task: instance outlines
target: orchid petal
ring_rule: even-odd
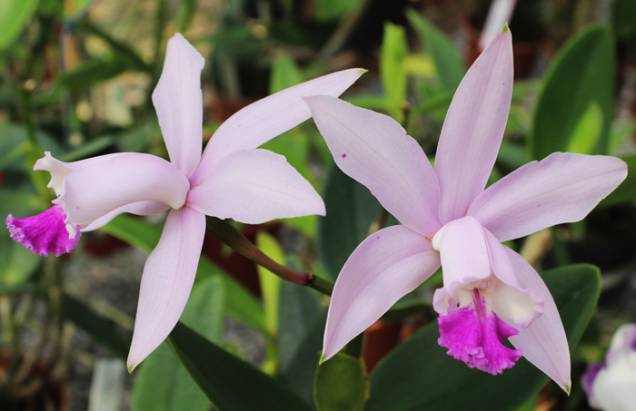
[[[466,285],[488,279],[492,271],[490,265],[489,256],[483,229],[477,220],[471,217],[465,217],[446,224],[433,238],[433,247],[440,252],[444,286],[449,297],[455,297],[456,291]]]
[[[227,157],[219,164],[214,173],[197,186],[192,188],[188,197],[188,204],[193,208],[205,214],[223,219],[230,218],[243,223],[257,224],[280,218],[288,218],[309,215],[325,215],[325,208],[322,199],[310,184],[286,161],[285,157],[263,149],[237,151]]]
[[[329,308],[324,338],[323,353],[325,359],[332,357],[350,341],[377,320],[397,301],[406,294],[412,291],[439,268],[439,255],[433,250],[429,241],[417,233],[403,226],[392,226],[373,233],[356,248],[345,263],[336,281]]]
[[[464,216],[472,200],[483,190],[493,167],[504,133],[512,96],[513,72],[512,39],[509,29],[499,35],[474,63],[466,74],[455,93],[444,122],[436,154],[435,169],[439,178],[441,190],[440,217],[442,223]]]
[[[476,218],[501,241],[518,238],[557,224],[581,220],[605,197],[615,189],[626,177],[627,165],[616,157],[567,153],[553,153],[542,161],[529,163],[498,181],[477,197],[470,207],[468,213]]]
[[[205,216],[187,207],[180,210],[171,211],[167,219],[159,242],[147,259],[142,276],[138,303],[131,346],[127,362],[129,370],[133,369],[151,353],[169,334],[179,319],[188,299],[194,281],[205,233]]]
[[[141,201],[122,206],[94,220],[89,224],[81,228],[81,232],[86,232],[96,230],[102,227],[111,221],[120,214],[128,213],[143,216],[147,216],[162,213],[170,208],[161,202],[153,201]]]
[[[300,98],[317,94],[339,96],[357,80],[365,71],[361,69],[349,69],[326,75],[283,90],[260,100],[245,107],[226,120],[216,131],[205,149],[201,163],[193,178],[193,183],[198,184],[211,175],[212,171],[221,159],[236,151],[256,148],[280,134],[298,125],[310,117],[309,109]]]
[[[524,357],[558,384],[564,391],[569,392],[571,384],[570,356],[566,334],[555,302],[547,287],[537,272],[517,253],[506,247],[506,249],[512,270],[510,274],[514,275],[521,286],[536,293],[543,302],[543,313],[526,328],[519,329],[519,335],[509,338],[515,347],[521,350]]]
[[[158,202],[175,209],[179,208],[184,204],[189,187],[188,181],[184,174],[170,163],[158,157],[147,154],[129,153],[122,153],[100,156],[71,163],[65,163],[53,158],[49,152],[44,157],[36,162],[34,169],[51,172],[51,181],[48,185],[55,190],[58,197],[54,202],[62,207],[67,215],[67,224],[73,226],[78,225],[82,228],[89,226],[95,221],[127,205],[145,201]]]
[[[325,139],[336,163],[343,172],[367,187],[383,206],[404,225],[421,234],[431,237],[441,227],[438,218],[439,187],[436,175],[425,154],[417,142],[394,120],[388,116],[354,106],[336,98],[327,96],[314,96],[305,99],[310,108],[318,128]]]
[[[200,81],[201,71],[204,65],[204,59],[181,34],[177,33],[168,42],[165,62],[161,76],[153,93],[152,98],[169,155],[173,164],[188,176],[194,171],[198,164],[201,156],[202,142],[202,94]]]

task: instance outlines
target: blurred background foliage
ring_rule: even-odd
[[[569,398],[526,362],[497,379],[475,373],[446,356],[436,342],[436,328],[430,303],[433,289],[442,280],[438,274],[398,304],[343,353],[318,366],[327,299],[313,291],[283,281],[221,243],[211,231],[207,237],[195,287],[181,322],[170,338],[131,376],[124,369],[143,258],[159,239],[158,220],[121,216],[99,231],[85,235],[77,251],[62,259],[39,258],[10,240],[4,225],[0,226],[0,408],[4,410],[253,410],[257,409],[380,410],[432,409],[535,410],[588,410],[578,379],[587,362],[600,359],[615,326],[636,316],[635,245],[636,155],[634,150],[636,101],[636,0],[519,0],[509,23],[514,36],[515,86],[509,123],[492,182],[522,164],[557,150],[619,155],[630,164],[630,177],[585,222],[561,226],[510,244],[541,270],[560,307],[572,348],[575,386]],[[387,113],[402,123],[430,156],[434,153],[445,111],[466,69],[479,53],[479,39],[491,2],[487,0],[110,0],[0,0],[0,214],[29,215],[47,207],[52,195],[44,173],[31,171],[33,162],[47,149],[66,162],[116,151],[140,151],[167,156],[149,97],[161,71],[167,37],[180,30],[206,58],[203,80],[205,142],[225,118],[256,99],[318,75],[348,67],[363,67],[370,70],[344,98],[358,105]],[[328,215],[238,228],[275,262],[334,280],[348,255],[369,232],[394,222],[367,191],[333,167],[329,152],[311,121],[266,144],[266,148],[283,154],[324,196]]]

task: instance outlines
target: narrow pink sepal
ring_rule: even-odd
[[[79,227],[76,228],[76,232],[73,238],[70,238],[65,222],[66,215],[60,206],[54,205],[41,213],[34,216],[20,218],[16,218],[11,215],[6,216],[6,224],[11,238],[23,245],[34,253],[44,256],[51,254],[58,256],[70,252],[77,246],[80,236]]]
[[[437,177],[422,148],[397,122],[388,116],[357,107],[334,97],[326,96],[312,96],[305,99],[312,112],[315,123],[325,140],[338,167],[345,173],[368,188],[378,200],[400,223],[421,234],[432,237],[440,227],[438,216],[438,205],[440,192]]]
[[[133,336],[127,363],[130,372],[165,340],[178,321],[190,295],[198,265],[205,232],[205,216],[189,208],[185,208],[171,211],[167,219],[159,242],[147,259],[142,276],[138,303],[134,326]]]
[[[441,222],[445,223],[465,215],[472,200],[483,190],[491,173],[504,134],[511,101],[513,81],[513,59],[511,34],[509,30],[501,33],[473,64],[464,77],[455,93],[444,122],[436,154],[435,169],[439,178],[441,190],[440,217]]]
[[[577,154],[573,153],[554,153],[540,161],[530,162],[496,182],[476,198],[470,206],[468,213],[476,218],[501,241],[505,241],[525,236],[540,230],[557,224],[580,221],[604,198],[612,192],[627,176],[627,165],[621,159],[610,156]]]
[[[438,321],[440,336],[438,342],[441,346],[447,348],[447,353],[454,358],[464,362],[471,368],[475,368],[493,375],[501,374],[505,370],[513,367],[521,356],[521,351],[508,348],[500,342],[518,333],[518,331],[497,317],[495,313],[487,313],[485,305],[482,299],[478,308],[470,307],[460,308],[438,317]],[[475,311],[480,309],[481,313]]]
[[[353,252],[344,265],[336,281],[329,307],[323,345],[323,356],[326,361],[339,351],[350,341],[381,317],[399,299],[416,288],[439,268],[439,254],[433,250],[429,241],[417,233],[403,226],[393,226],[375,232],[365,239]]]
[[[196,185],[212,174],[213,170],[221,159],[236,151],[256,148],[273,138],[309,119],[311,114],[301,97],[316,95],[326,95],[339,96],[353,84],[366,71],[361,69],[348,69],[323,76],[288,88],[257,101],[245,107],[226,120],[216,131],[205,148],[201,162],[191,180]]]
[[[180,33],[176,33],[168,42],[165,60],[161,76],[152,95],[152,101],[156,111],[163,136],[172,163],[188,176],[195,170],[199,163],[201,156],[203,136],[202,131],[202,115],[203,111],[202,94],[200,81],[201,71],[204,65],[204,59],[198,52]]]

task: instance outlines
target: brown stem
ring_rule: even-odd
[[[208,218],[208,227],[213,231],[217,238],[229,246],[238,253],[243,256],[266,268],[284,280],[301,285],[310,287],[326,295],[330,295],[334,286],[330,281],[306,272],[299,272],[276,262],[266,255],[239,231],[228,222],[217,218]]]

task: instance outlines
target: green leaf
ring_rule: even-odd
[[[399,122],[402,122],[404,117],[403,108],[406,100],[407,86],[407,80],[405,64],[408,52],[408,46],[404,29],[400,26],[389,23],[384,25],[384,35],[380,53],[380,73],[386,99],[385,106],[388,113]]]
[[[449,39],[431,23],[421,15],[413,10],[408,10],[407,16],[410,23],[415,29],[425,50],[431,57],[440,83],[445,90],[455,90],[464,75],[464,65],[459,51],[453,42]]]
[[[99,83],[110,79],[130,70],[139,70],[140,68],[137,64],[127,57],[115,55],[110,56],[95,58],[81,63],[71,70],[61,73],[56,79],[56,86],[76,92],[81,91],[92,87]]]
[[[526,404],[549,381],[546,376],[525,360],[521,360],[514,368],[497,377],[469,368],[464,364],[451,358],[437,343],[438,335],[437,323],[433,322],[420,330],[388,355],[376,368],[371,376],[371,396],[366,411],[385,410],[445,409],[445,411],[482,409],[492,411],[512,411]],[[600,291],[600,274],[597,268],[589,265],[570,265],[545,272],[543,277],[556,302],[565,327],[571,351],[578,343],[594,312]]]
[[[338,353],[329,360],[321,364],[316,372],[315,387],[315,403],[318,411],[339,411],[343,410],[352,411],[362,411],[368,396],[368,380],[363,360],[344,353]]]
[[[315,371],[317,367],[322,343],[326,314],[319,301],[317,292],[311,289],[288,282],[282,282],[280,305],[285,308],[279,311],[279,332],[278,336],[279,348],[279,371],[281,380],[289,388],[309,403],[313,403],[313,386]]]
[[[191,22],[197,7],[197,0],[182,0],[179,7],[177,13],[176,22],[177,32],[185,32],[189,26]]]
[[[159,411],[206,411],[210,409],[210,401],[191,377],[186,369],[180,363],[179,359],[165,341],[142,364],[133,386],[131,409],[142,411],[148,410]],[[218,342],[222,339],[224,298],[223,282],[218,278],[209,278],[199,283],[193,290],[182,316],[182,321],[210,341]]]
[[[603,120],[603,114],[599,105],[595,102],[591,102],[588,107],[579,119],[570,139],[569,146],[567,151],[572,152],[587,153],[591,153],[597,145],[602,132]]]
[[[368,235],[370,226],[380,214],[381,209],[379,204],[366,188],[351,179],[334,166],[330,172],[323,195],[327,212],[325,217],[319,220],[318,229],[318,249],[321,260],[331,277],[335,279],[345,261],[358,244]]]
[[[636,153],[632,153],[625,155],[619,157],[627,163],[628,169],[628,173],[626,178],[619,187],[615,190],[599,204],[599,207],[605,207],[626,202],[634,202],[636,199]]]
[[[606,27],[594,26],[583,31],[567,42],[549,68],[540,90],[534,114],[530,144],[532,156],[536,159],[541,159],[554,151],[566,151],[577,134],[581,132],[580,124],[585,121],[595,121],[596,114],[588,114],[589,120],[581,120],[587,112],[592,113],[590,106],[597,105],[602,115],[600,136],[590,153],[606,153],[609,146],[609,134],[613,116],[614,64],[614,47],[611,35]]]
[[[63,296],[63,318],[69,320],[76,326],[89,334],[97,341],[122,358],[126,358],[132,336],[130,330],[125,329],[112,320],[98,313],[91,307],[87,304],[79,299],[69,294],[65,293]]]
[[[197,281],[207,277],[219,277],[223,281],[226,294],[226,313],[236,319],[259,330],[264,330],[264,320],[262,308],[258,301],[234,280],[226,275],[222,270],[206,257],[202,256],[199,263],[196,277]],[[140,219],[124,215],[120,215],[105,226],[101,230],[132,245],[141,250],[149,253],[159,241],[161,230],[158,225],[152,225]]]
[[[33,15],[37,7],[38,0],[2,0],[0,3],[0,32],[0,51],[2,51],[12,44],[13,42],[22,31]]]
[[[276,335],[278,331],[279,299],[281,281],[278,276],[262,266],[257,266],[262,295],[265,317],[265,327],[267,332],[271,335]],[[259,249],[277,263],[284,265],[284,254],[282,250],[274,237],[264,232],[258,232],[256,239],[256,244]]]
[[[284,89],[300,83],[304,81],[304,77],[294,60],[288,55],[284,53],[280,53],[274,58],[272,62],[270,82],[270,95]]]
[[[172,345],[184,365],[198,384],[215,406],[224,411],[255,410],[311,410],[310,406],[284,387],[278,382],[247,363],[230,354],[181,323],[178,323],[169,338]]]

